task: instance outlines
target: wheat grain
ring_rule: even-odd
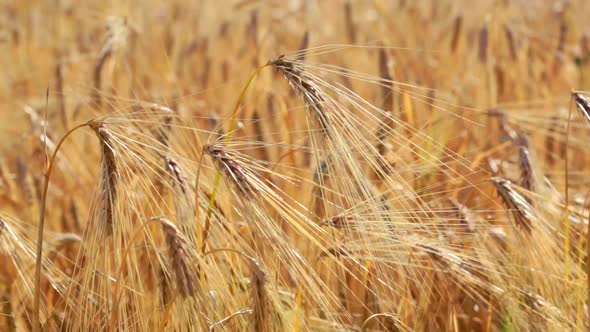
[[[454,19],[452,36],[450,46],[451,52],[455,53],[457,50],[463,24],[463,16],[459,15]]]
[[[520,172],[520,182],[521,186],[529,191],[535,191],[534,181],[534,177],[533,168],[530,157],[528,144],[528,140],[522,134],[517,145],[519,152],[519,164]]]
[[[321,90],[306,74],[302,67],[295,62],[282,55],[270,62],[271,65],[282,74],[292,87],[301,97],[305,102],[308,108],[316,117],[322,130],[328,130],[330,121],[328,116],[325,112],[322,104],[326,101]]]
[[[530,234],[532,230],[534,217],[532,214],[532,208],[526,199],[512,187],[511,181],[503,178],[494,178],[491,180],[494,184],[497,192],[510,213],[512,214],[516,226]]]
[[[168,254],[171,261],[171,266],[174,274],[176,285],[176,289],[182,297],[191,297],[201,293],[201,287],[198,282],[199,270],[194,264],[194,262],[190,258],[190,249],[187,244],[187,241],[183,235],[173,223],[161,217],[159,221],[163,228],[166,243],[168,247]]]
[[[256,187],[251,180],[251,174],[245,169],[228,153],[219,145],[206,145],[203,149],[212,159],[220,171],[243,193],[251,194],[257,191]]]
[[[510,55],[512,60],[515,61],[517,60],[517,49],[516,42],[513,31],[510,26],[506,25],[505,24],[504,29],[504,30],[508,46],[509,52]]]
[[[103,123],[99,122],[93,122],[90,125],[99,139],[101,150],[101,176],[100,203],[101,215],[104,219],[104,224],[101,226],[105,227],[107,234],[111,234],[115,225],[115,214],[116,209],[115,205],[117,200],[118,193],[117,189],[118,175],[118,171],[114,149],[110,133]]]
[[[488,27],[486,23],[480,30],[479,32],[478,49],[478,59],[480,63],[487,63],[488,57]]]
[[[574,93],[573,96],[575,102],[577,106],[581,113],[588,122],[590,122],[590,98],[587,97],[579,93]]]

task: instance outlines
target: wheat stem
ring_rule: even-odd
[[[40,286],[41,272],[42,258],[43,236],[45,220],[45,213],[49,181],[58,151],[67,138],[78,129],[89,125],[90,121],[76,126],[68,131],[64,135],[57,144],[55,149],[46,167],[44,174],[44,180],[41,203],[38,229],[36,249],[36,256],[34,293],[34,297],[32,326],[33,332],[38,332],[40,325],[39,319],[40,301]]]

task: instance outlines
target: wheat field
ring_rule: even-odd
[[[590,328],[589,281],[590,123],[590,2],[583,0],[558,1],[492,0],[457,1],[445,0],[319,0],[137,1],[8,0],[0,3],[0,331],[581,331]]]

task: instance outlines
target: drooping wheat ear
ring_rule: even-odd
[[[565,55],[565,48],[567,40],[567,36],[569,29],[568,25],[566,20],[562,17],[560,22],[559,29],[559,34],[557,47],[555,51],[554,68],[555,71],[559,70],[559,69],[564,61]]]
[[[514,34],[510,26],[506,25],[505,24],[504,29],[505,33],[510,55],[512,59],[512,60],[516,61],[517,59],[517,54],[516,41],[514,37]]]
[[[531,310],[532,322],[536,321],[542,325],[544,329],[547,329],[546,321],[559,322],[559,317],[563,317],[564,313],[560,309],[553,305],[548,301],[538,294],[531,292],[521,291],[524,299],[524,304]]]
[[[107,20],[107,29],[106,38],[102,48],[94,65],[93,78],[94,89],[93,98],[95,105],[100,106],[101,102],[100,92],[102,80],[102,69],[107,60],[111,57],[114,51],[125,46],[126,44],[129,33],[126,20],[119,17],[109,17]]]
[[[246,29],[246,37],[250,39],[251,43],[255,48],[258,43],[259,31],[259,17],[258,12],[257,10],[253,10],[250,17],[250,21]]]
[[[430,245],[424,244],[417,244],[416,247],[423,249],[425,253],[429,255],[433,260],[440,264],[443,268],[449,269],[454,268],[452,267],[463,269],[467,272],[466,267],[469,265],[463,261],[460,257],[450,252],[445,252],[438,249]]]
[[[518,141],[516,142],[519,152],[520,183],[522,187],[530,191],[534,191],[534,177],[532,164],[530,159],[530,155],[528,147],[528,141],[526,137],[520,134]]]
[[[97,121],[89,123],[90,127],[94,130],[100,142],[101,152],[101,185],[100,194],[101,214],[104,218],[104,225],[107,231],[107,234],[111,234],[112,232],[115,221],[115,206],[117,199],[117,184],[118,174],[115,151],[112,142],[111,135],[102,122]]]
[[[74,232],[78,232],[82,229],[79,216],[80,214],[76,202],[73,198],[70,200],[69,209],[69,214],[70,214],[73,221],[74,228],[73,229]]]
[[[532,208],[526,199],[512,187],[512,182],[504,178],[495,177],[491,179],[491,180],[495,186],[497,192],[501,198],[503,203],[512,215],[516,226],[522,229],[526,232],[530,234],[532,227],[532,221],[534,220],[532,212]]]
[[[584,60],[590,60],[590,34],[584,32],[580,39],[580,47],[582,55],[582,62],[585,63]]]
[[[305,59],[306,54],[305,51],[309,46],[310,41],[309,32],[310,31],[306,30],[300,42],[298,50],[301,52],[299,56],[298,55],[298,60],[302,61],[306,60]]]
[[[211,158],[216,166],[228,180],[234,184],[242,193],[249,194],[257,192],[256,186],[252,181],[252,176],[248,170],[244,169],[232,155],[225,151],[221,145],[218,144],[205,145],[203,149]]]
[[[195,195],[199,195],[199,193],[195,193],[192,187],[188,185],[188,180],[186,174],[178,163],[170,157],[164,157],[166,172],[168,176],[170,185],[172,189],[174,209],[175,210],[176,222],[182,232],[187,235],[187,238],[192,242],[197,241],[196,237],[195,210]]]
[[[478,54],[478,58],[480,62],[481,63],[485,63],[487,62],[488,52],[488,27],[486,23],[481,29],[479,33]]]
[[[188,243],[185,237],[173,223],[166,219],[162,218],[158,218],[163,228],[166,243],[168,248],[168,252],[178,294],[183,297],[192,297],[200,293],[199,274],[198,268],[191,259],[191,253],[188,247]]]
[[[102,69],[107,59],[111,56],[112,52],[112,44],[107,42],[101,50],[94,66],[93,77],[94,88],[95,90],[93,93],[93,101],[95,105],[100,106],[101,102],[101,98],[100,93],[102,77]]]
[[[556,116],[552,116],[550,121],[551,125],[546,136],[545,143],[545,147],[546,153],[545,158],[550,166],[553,166],[556,160],[555,155],[557,154],[556,149],[557,151],[557,143],[555,138],[558,134],[558,129],[560,122],[561,124],[560,118]]]
[[[587,97],[579,93],[574,93],[573,96],[575,102],[578,108],[587,121],[590,122],[590,98]]]
[[[264,134],[263,125],[261,121],[260,120],[260,116],[258,112],[259,111],[254,111],[252,115],[253,124],[255,133],[256,134],[256,138],[259,142],[263,142],[265,141]],[[260,157],[259,159],[264,161],[268,161],[270,160],[268,148],[266,145],[262,145],[257,149],[259,152]]]
[[[162,309],[165,309],[169,304],[172,299],[170,280],[163,267],[159,266],[157,269],[157,286],[160,299],[160,304]]]
[[[168,157],[164,157],[165,164],[167,169],[168,173],[172,178],[176,188],[176,185],[181,193],[186,194],[185,178],[180,167],[177,162],[173,159]]]
[[[500,295],[504,291],[497,287],[489,285],[486,275],[482,273],[483,271],[483,267],[481,263],[475,260],[470,259],[466,260],[455,253],[451,251],[439,249],[427,244],[416,244],[417,247],[421,249],[437,264],[441,267],[443,272],[454,274],[457,278],[463,282],[467,281],[467,283],[480,288],[483,293],[491,292],[492,293],[487,295]]]
[[[453,52],[454,54],[457,49],[459,41],[459,36],[460,38],[463,22],[463,17],[462,15],[458,15],[455,19],[453,23],[453,30],[450,47],[452,54]]]
[[[467,215],[467,207],[450,197],[448,200],[452,207],[452,211],[456,219],[462,227],[465,234],[470,234],[474,232],[474,228],[472,223],[469,219]]]
[[[261,263],[253,257],[246,254],[242,251],[231,248],[218,248],[204,253],[204,256],[222,252],[232,252],[237,254],[248,262],[251,272],[251,276],[249,281],[250,291],[250,307],[239,311],[217,322],[210,326],[210,331],[211,328],[222,324],[236,315],[250,313],[249,326],[249,331],[261,331],[266,332],[283,330],[283,319],[281,314],[281,310],[277,308],[277,304],[269,293],[269,286],[267,283],[267,274]]]
[[[496,108],[488,109],[488,116],[494,117],[498,117],[498,124],[500,129],[506,137],[507,136],[512,142],[516,142],[519,138],[518,133],[509,125],[508,120],[508,116],[504,110]]]
[[[34,196],[35,190],[34,185],[28,171],[27,165],[26,164],[21,157],[17,157],[16,160],[17,171],[16,178],[19,188],[22,192],[23,197],[25,201],[29,204],[34,204]]]
[[[57,63],[55,70],[55,93],[57,97],[58,101],[58,106],[62,124],[64,130],[68,130],[68,120],[65,107],[65,98],[63,90],[63,76],[62,63]]]
[[[349,42],[352,44],[356,44],[356,29],[353,18],[353,10],[352,5],[350,0],[346,0],[344,4],[344,9],[346,28]]]
[[[310,78],[302,66],[295,61],[281,55],[270,62],[270,65],[282,74],[295,91],[299,94],[304,101],[307,107],[317,118],[321,129],[326,131],[329,127],[329,119],[324,109],[323,105],[326,101],[322,91]]]
[[[249,325],[249,331],[254,332],[269,332],[281,330],[282,322],[281,316],[277,310],[273,301],[268,294],[267,284],[267,275],[260,264],[254,259],[250,259],[251,275],[250,281],[251,307],[252,310],[251,321]]]
[[[159,129],[158,128],[157,140],[165,146],[169,146],[169,142],[170,128],[173,120],[173,116],[176,112],[172,109],[168,107],[153,103],[148,106],[153,109],[164,113],[163,118],[163,122]]]

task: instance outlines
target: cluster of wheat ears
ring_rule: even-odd
[[[590,114],[590,68],[590,3],[586,1],[256,1],[87,1],[22,1],[0,4],[0,106],[0,331],[409,331],[548,331],[581,330],[589,327],[588,278],[588,225]]]

